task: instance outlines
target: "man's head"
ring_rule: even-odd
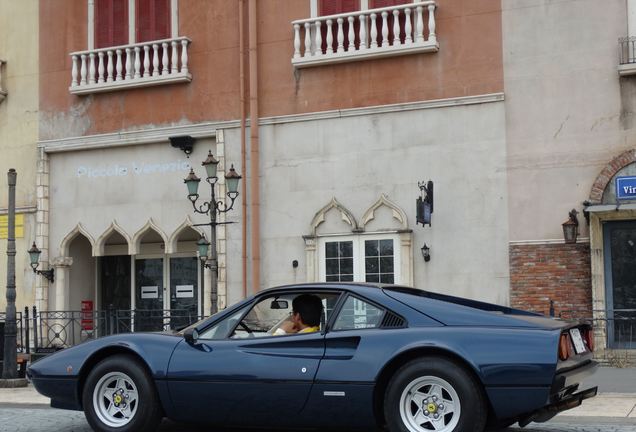
[[[292,302],[293,316],[295,319],[299,318],[304,325],[312,327],[319,326],[322,312],[322,304],[321,299],[317,296],[309,294],[303,294],[296,297]]]

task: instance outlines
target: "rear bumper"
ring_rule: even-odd
[[[523,427],[532,422],[542,423],[549,420],[560,412],[580,406],[583,400],[596,396],[597,392],[597,386],[589,389],[576,393],[570,395],[559,401],[546,406],[523,418],[519,422],[519,426]]]
[[[559,371],[558,370],[552,384],[550,394],[550,402],[552,403],[557,402],[577,390],[580,383],[586,378],[592,375],[598,369],[598,363],[590,359],[584,363],[572,368]]]

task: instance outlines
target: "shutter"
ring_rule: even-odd
[[[370,0],[369,5],[370,8],[379,8],[392,6],[413,3],[413,0]]]
[[[369,7],[373,9],[400,5],[405,4],[413,3],[413,0],[369,0]],[[401,29],[399,37],[403,43],[405,36],[404,30],[405,26],[405,16],[404,12],[400,12],[399,17],[400,29]],[[394,17],[391,13],[388,17],[388,25],[389,33],[388,37],[389,41],[393,41],[394,37],[393,32],[393,27]],[[382,40],[382,18],[378,17],[376,20],[378,31],[378,41]],[[384,40],[382,42],[383,48],[385,45]]]
[[[128,43],[128,0],[97,0],[95,10],[95,43],[97,48],[124,45]]]
[[[319,13],[321,16],[330,15],[348,12],[351,12],[359,10],[359,0],[320,0],[320,9]]]
[[[113,6],[112,23],[113,27],[112,38],[112,45],[114,46],[125,45],[129,43],[128,24],[128,0],[113,0]]]
[[[324,16],[357,11],[359,10],[360,4],[359,0],[320,0],[319,16]],[[322,51],[326,53],[326,37],[327,27],[326,23],[321,24],[322,42]],[[350,44],[348,40],[348,33],[349,25],[347,20],[343,23],[344,43],[346,49]],[[333,37],[333,43],[332,45],[334,53],[337,49],[337,24],[335,21],[332,25]],[[357,48],[359,44],[358,36],[359,34],[359,24],[356,19],[354,26],[354,33],[356,37],[354,42]]]
[[[144,42],[170,38],[170,4],[169,0],[137,0],[136,7],[136,42]]]

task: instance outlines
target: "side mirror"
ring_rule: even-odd
[[[285,300],[273,300],[270,305],[270,309],[275,310],[288,309],[289,305],[287,301]]]
[[[188,328],[184,333],[184,338],[188,344],[193,345],[197,343],[199,337],[198,332],[195,328]]]

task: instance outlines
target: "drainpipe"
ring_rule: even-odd
[[[247,165],[246,158],[246,130],[245,87],[245,62],[244,13],[244,0],[239,0],[239,33],[240,59],[239,63],[240,91],[240,116],[241,124],[240,128],[241,134],[241,164],[244,173]],[[243,191],[241,225],[242,223],[242,278],[243,298],[247,298],[247,222],[247,213],[248,209],[247,204],[247,175],[243,175],[241,182],[241,190]]]
[[[260,211],[259,158],[259,126],[258,122],[259,118],[258,103],[258,73],[257,62],[258,58],[257,35],[257,4],[256,0],[249,0],[249,8],[248,12],[249,22],[249,66],[250,110],[250,132],[251,180],[250,184],[251,188],[251,225],[252,229],[251,236],[252,260],[252,284],[255,292],[260,289]]]

